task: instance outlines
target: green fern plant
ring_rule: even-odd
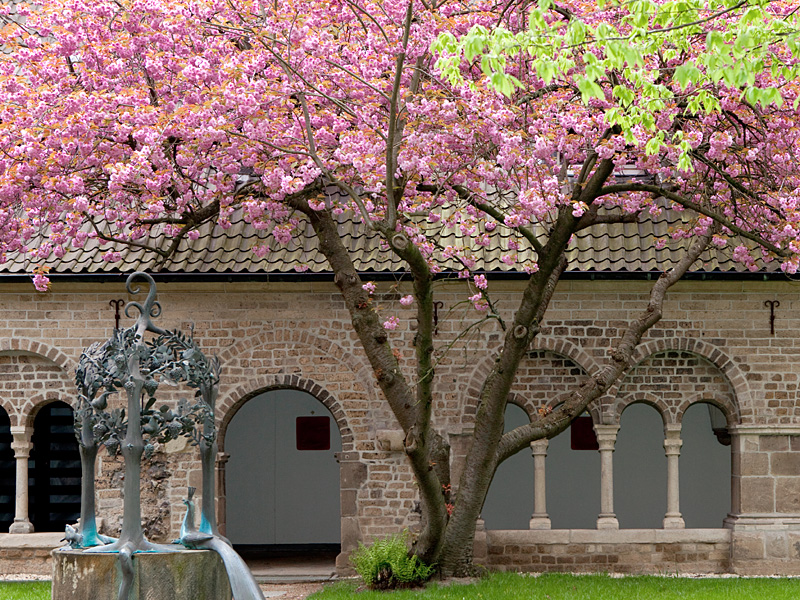
[[[388,589],[417,586],[428,580],[434,572],[434,566],[423,563],[417,556],[409,555],[408,546],[409,534],[407,529],[401,533],[375,540],[369,547],[359,542],[359,548],[351,555],[350,559],[356,571],[366,585],[372,589]]]

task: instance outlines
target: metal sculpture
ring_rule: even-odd
[[[181,546],[150,543],[145,537],[141,522],[140,480],[142,458],[152,454],[155,442],[163,443],[185,436],[199,447],[202,471],[203,499],[200,529],[195,534],[204,536],[179,540],[187,547],[213,549],[221,555],[230,578],[235,600],[262,600],[263,596],[243,561],[236,555],[240,565],[230,555],[235,553],[227,540],[219,535],[216,524],[214,462],[217,452],[214,412],[220,371],[218,359],[204,356],[191,334],[165,330],[153,324],[152,320],[161,314],[154,279],[145,273],[137,272],[127,278],[127,291],[134,296],[140,289],[132,284],[137,280],[144,280],[150,285],[145,303],[131,302],[124,308],[127,317],[134,308],[139,313],[135,324],[128,329],[116,330],[107,342],[90,346],[82,355],[76,372],[79,406],[76,412],[75,429],[81,454],[82,476],[81,518],[78,530],[68,528],[66,537],[71,547],[88,552],[118,552],[123,577],[118,596],[119,600],[127,600],[133,583],[133,559],[136,552],[181,552]],[[118,540],[98,534],[96,522],[94,473],[97,454],[102,445],[113,455],[122,454],[125,468],[122,530]],[[194,400],[181,399],[175,408],[164,405],[155,410],[156,392],[162,382],[173,386],[183,383],[194,390]],[[109,399],[120,393],[126,399],[126,408],[109,409]],[[194,508],[190,498],[188,505],[193,527]]]

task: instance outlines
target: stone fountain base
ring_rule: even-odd
[[[134,581],[129,600],[231,600],[232,596],[228,578],[221,559],[215,552],[203,550],[188,550],[175,553],[137,553],[133,555]],[[60,548],[52,551],[53,564],[52,600],[117,600],[121,577],[121,571],[116,553],[86,553],[68,548]]]

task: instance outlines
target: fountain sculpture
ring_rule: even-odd
[[[81,356],[76,374],[79,407],[76,412],[75,430],[79,443],[82,467],[81,517],[77,528],[68,527],[66,536],[70,549],[55,551],[53,600],[84,597],[77,589],[74,579],[82,561],[92,561],[90,555],[117,554],[120,584],[116,592],[117,600],[134,600],[135,561],[145,553],[167,556],[199,549],[214,551],[221,556],[229,581],[223,593],[232,590],[234,600],[263,600],[263,595],[248,568],[216,527],[214,462],[217,452],[214,409],[218,390],[220,367],[218,359],[204,356],[191,334],[165,330],[155,325],[152,320],[161,314],[154,280],[147,273],[137,272],[127,278],[127,290],[134,296],[140,291],[133,283],[142,279],[150,285],[145,303],[129,302],[124,313],[131,318],[133,309],[139,312],[135,325],[127,329],[116,330],[108,341],[91,345]],[[199,529],[195,529],[193,495],[194,489],[190,487],[186,516],[179,540],[172,544],[156,544],[147,540],[142,526],[140,488],[142,459],[152,454],[156,443],[165,443],[185,436],[199,449],[202,473],[202,508]],[[102,536],[97,530],[94,479],[96,459],[101,446],[114,455],[121,454],[124,460],[123,518],[119,539]],[[173,407],[165,405],[155,408],[157,390],[161,384],[176,386],[182,383],[195,391],[193,401],[181,400]],[[109,400],[118,393],[124,397],[126,408],[110,408]],[[64,579],[68,553],[73,580],[68,586]],[[140,596],[147,582],[136,581]],[[79,583],[92,586],[94,582],[87,580]],[[191,594],[198,595],[195,582]]]

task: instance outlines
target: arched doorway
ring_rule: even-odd
[[[226,522],[226,535],[245,556],[288,554],[296,551],[339,554],[341,534],[340,475],[336,454],[341,452],[341,437],[336,423],[328,409],[311,394],[300,390],[280,389],[263,393],[246,402],[234,415],[225,433],[224,448],[229,457],[225,470]]]
[[[664,434],[663,420],[657,410],[648,404],[635,403],[626,407],[622,415],[614,455],[614,500],[615,510],[621,528],[636,529],[654,529],[662,527],[666,508],[667,467],[663,444]]]
[[[15,479],[16,471],[14,453],[11,447],[12,438],[10,430],[10,420],[6,411],[0,407],[0,532],[7,532],[14,519],[15,507]]]
[[[81,470],[80,458],[77,441],[74,432],[74,417],[72,408],[68,404],[59,401],[47,405],[40,409],[34,421],[34,429],[32,439],[33,445],[29,461],[29,515],[35,531],[39,532],[52,531],[63,531],[67,524],[74,524],[80,516]]]
[[[592,426],[592,418],[587,412],[573,421],[570,427],[549,441],[546,462],[546,480],[547,508],[553,529],[594,529],[600,509],[600,458]]]
[[[681,434],[682,445],[680,459],[680,501],[681,511],[687,528],[718,528],[723,526],[723,520],[731,509],[731,441],[727,428],[714,426],[727,423],[724,414],[713,404],[697,403],[690,406],[684,414],[682,421]]]
[[[533,507],[533,462],[530,451],[522,450],[499,465],[493,478],[485,500],[481,515],[485,522],[486,528],[499,530],[528,529]],[[531,421],[523,408],[509,402],[506,407],[504,418],[505,422],[504,433],[521,426],[526,425]]]

